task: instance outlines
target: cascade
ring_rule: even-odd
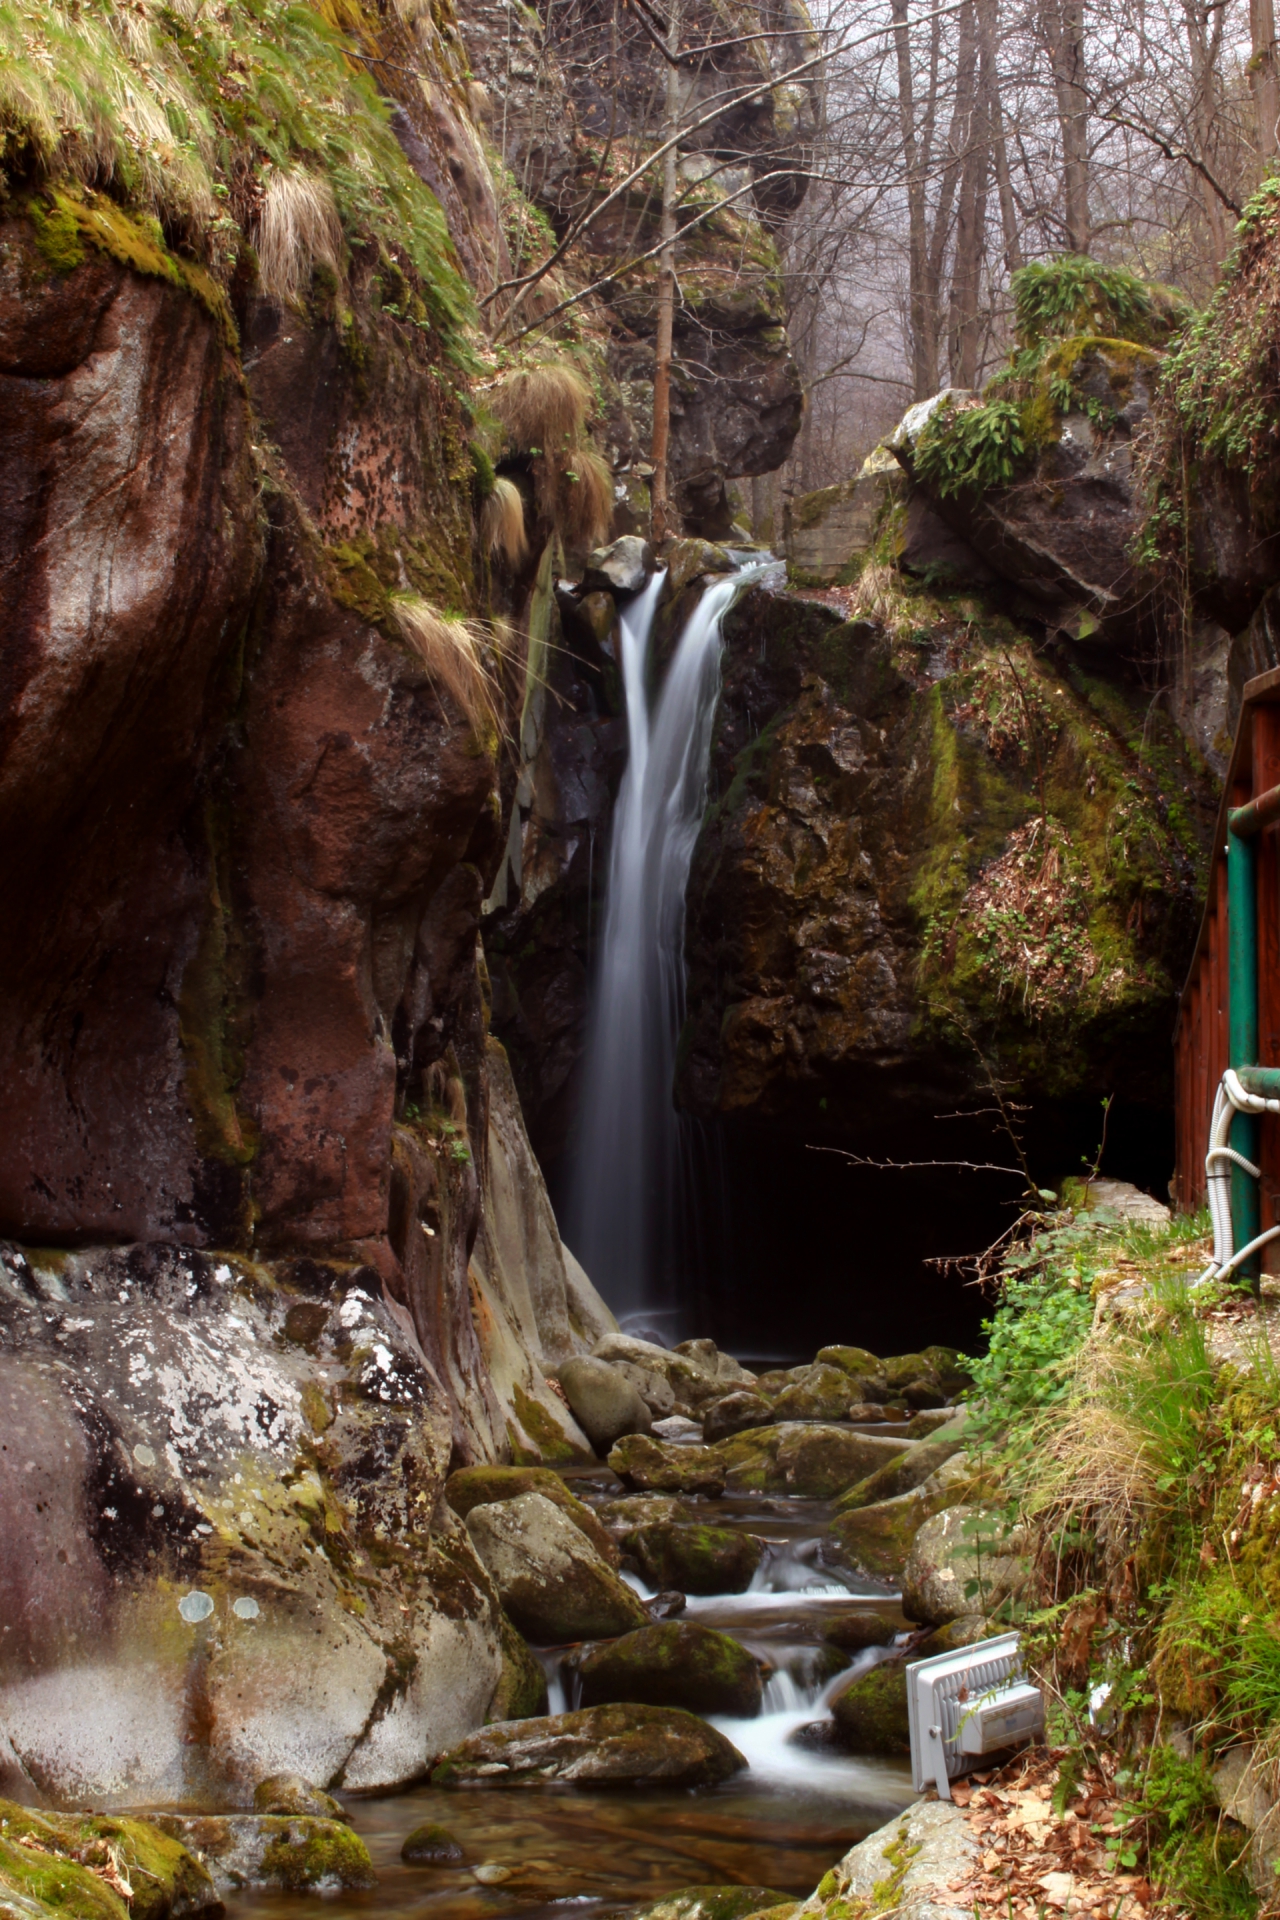
[[[681,1121],[672,1100],[676,1047],[684,1015],[683,945],[686,885],[705,802],[712,723],[718,694],[722,621],[749,574],[746,570],[709,585],[685,626],[653,704],[648,689],[650,637],[665,575],[659,573],[619,615],[629,755],[615,810],[608,869],[605,918],[585,1058],[585,1084],[570,1214],[570,1243],[618,1316],[673,1317],[673,1256],[682,1162]]]

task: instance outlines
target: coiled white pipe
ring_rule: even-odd
[[[1231,1211],[1231,1165],[1239,1166],[1252,1177],[1261,1178],[1261,1170],[1227,1143],[1235,1112],[1280,1114],[1280,1099],[1272,1099],[1246,1092],[1234,1069],[1225,1070],[1215,1096],[1205,1168],[1214,1243],[1213,1259],[1199,1279],[1227,1278],[1254,1252],[1280,1235],[1280,1227],[1269,1229],[1237,1252],[1233,1250],[1233,1225]]]

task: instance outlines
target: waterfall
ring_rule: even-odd
[[[585,1059],[585,1082],[571,1211],[570,1245],[620,1318],[673,1304],[672,1264],[681,1164],[680,1119],[672,1103],[676,1048],[684,1016],[683,946],[686,884],[705,802],[712,724],[718,693],[722,620],[747,577],[742,572],[709,585],[686,623],[651,711],[648,691],[650,635],[665,576],[660,574],[620,612],[621,650],[629,755],[615,810],[608,869],[605,919]]]

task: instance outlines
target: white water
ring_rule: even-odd
[[[676,1047],[684,1015],[683,945],[686,885],[705,802],[712,723],[718,694],[722,619],[749,574],[740,573],[709,586],[682,632],[652,711],[649,698],[650,638],[665,575],[657,575],[620,615],[622,665],[630,754],[616,805],[610,853],[605,924],[589,1032],[569,1242],[618,1317],[673,1304],[672,1241],[681,1165],[680,1127],[672,1096]]]

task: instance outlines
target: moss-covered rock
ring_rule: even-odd
[[[750,1920],[750,1916],[767,1910],[777,1916],[782,1908],[795,1906],[794,1897],[764,1887],[733,1885],[729,1886],[699,1886],[684,1888],[637,1910],[633,1920]]]
[[[621,1786],[651,1784],[691,1788],[717,1785],[746,1766],[744,1758],[721,1733],[696,1716],[678,1709],[619,1703],[483,1729],[446,1754],[431,1773],[432,1785],[451,1789],[533,1787],[563,1783],[587,1786]]]
[[[608,1464],[622,1480],[642,1491],[721,1494],[725,1485],[725,1468],[719,1451],[708,1447],[667,1445],[644,1435],[628,1435],[619,1441],[610,1452]]]
[[[890,1500],[875,1503],[834,1518],[824,1539],[824,1557],[850,1572],[895,1584],[903,1575],[917,1531],[945,1503],[946,1495],[931,1499],[917,1489]]]
[[[576,1662],[584,1707],[619,1701],[678,1707],[697,1713],[753,1717],[761,1711],[762,1683],[759,1664],[741,1643],[726,1634],[691,1622],[673,1621],[651,1626],[586,1651]]]
[[[425,1823],[414,1829],[405,1839],[400,1850],[401,1858],[409,1864],[439,1866],[460,1864],[465,1858],[464,1850],[450,1830],[438,1823]]]
[[[254,1812],[265,1815],[308,1816],[330,1819],[346,1820],[346,1814],[340,1802],[333,1796],[315,1787],[297,1774],[281,1773],[272,1775],[257,1784],[254,1793]]]
[[[703,1411],[703,1438],[711,1446],[718,1441],[754,1427],[769,1423],[774,1416],[774,1405],[767,1397],[756,1391],[738,1390],[710,1403]]]
[[[18,1804],[0,1800],[0,1882],[12,1891],[80,1920],[104,1920],[125,1910],[146,1920],[173,1920],[219,1906],[211,1875],[190,1847],[151,1821],[101,1814],[41,1814]]]
[[[696,1595],[706,1595],[745,1592],[764,1556],[766,1546],[759,1538],[741,1531],[689,1522],[658,1522],[633,1529],[623,1537],[623,1549],[636,1563],[645,1579],[660,1590],[675,1590]]]
[[[830,1499],[909,1448],[906,1441],[864,1434],[836,1424],[791,1422],[745,1432],[718,1444],[713,1451],[723,1467],[723,1482],[726,1492],[791,1494]]]
[[[962,1439],[958,1436],[953,1439],[944,1438],[919,1441],[842,1494],[835,1507],[838,1515],[898,1497],[919,1487],[940,1467],[962,1450]]]
[[[609,1534],[591,1508],[574,1496],[558,1473],[547,1467],[479,1465],[457,1469],[448,1479],[445,1490],[449,1506],[463,1521],[477,1505],[499,1503],[532,1492],[540,1493],[563,1511],[584,1534],[602,1557],[612,1566],[617,1566],[617,1551]]]
[[[548,1707],[548,1686],[545,1672],[526,1641],[503,1610],[500,1621],[502,1672],[486,1717],[487,1722],[522,1719],[544,1715]]]
[[[220,1895],[270,1887],[290,1892],[327,1893],[373,1889],[378,1883],[365,1842],[343,1822],[318,1818],[250,1815],[192,1816],[158,1815],[155,1824],[201,1857]]]
[[[848,1751],[886,1756],[902,1756],[910,1753],[906,1668],[901,1661],[890,1661],[854,1679],[836,1693],[829,1704],[838,1740]]]
[[[778,1421],[805,1421],[828,1422],[840,1420],[847,1415],[851,1407],[862,1402],[865,1396],[861,1389],[862,1376],[852,1375],[837,1366],[820,1363],[811,1368],[802,1379],[784,1388],[773,1403],[773,1418]]]
[[[1017,1587],[1025,1568],[1016,1551],[1017,1540],[1009,1535],[1007,1522],[1002,1512],[957,1503],[923,1522],[915,1535],[903,1574],[903,1609],[909,1619],[938,1628],[977,1611],[989,1613]]]
[[[822,1638],[825,1643],[845,1653],[857,1653],[869,1647],[889,1645],[901,1630],[900,1626],[890,1617],[884,1613],[864,1608],[858,1608],[825,1620],[822,1627]]]
[[[473,1545],[496,1585],[505,1610],[518,1630],[538,1645],[617,1635],[648,1623],[634,1593],[558,1506],[536,1492],[512,1500],[473,1507],[465,1523]]]
[[[887,1380],[884,1366],[878,1357],[862,1347],[843,1345],[832,1345],[820,1349],[816,1356],[815,1364],[834,1366],[859,1383],[860,1399],[874,1401],[886,1398]]]

